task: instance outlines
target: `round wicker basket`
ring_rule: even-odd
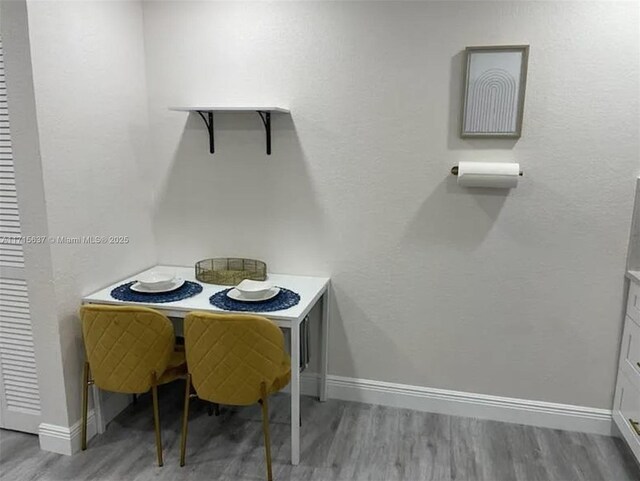
[[[259,260],[240,258],[214,258],[198,261],[195,265],[195,276],[197,280],[205,283],[229,286],[235,286],[243,280],[248,279],[259,281],[266,280],[267,274],[267,267],[266,263]]]

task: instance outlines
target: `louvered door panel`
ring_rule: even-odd
[[[4,69],[4,59],[1,40],[0,38],[0,269],[3,267],[24,268],[23,248],[19,237],[21,233],[15,180],[15,176],[9,127],[9,120]]]
[[[39,415],[40,407],[31,321],[29,313],[29,303],[27,285],[24,280],[3,278],[0,282],[0,363],[3,378],[6,407],[9,412],[13,411],[33,413]]]
[[[30,314],[28,289],[24,273],[24,256],[23,245],[20,240],[21,230],[9,120],[1,38],[0,41],[0,427],[29,432],[37,432],[40,416],[40,400],[36,368],[32,326]]]

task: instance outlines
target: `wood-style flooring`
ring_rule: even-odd
[[[322,404],[313,398],[303,396],[302,407],[303,418],[300,466],[290,466],[289,407],[287,395],[277,395],[271,399],[271,430],[275,480],[344,480],[523,481],[640,481],[640,471],[620,440],[616,438],[532,427],[334,400]],[[182,410],[181,383],[163,387],[160,396],[165,461],[163,467],[156,467],[152,414],[149,395],[142,396],[110,424],[106,433],[91,440],[88,450],[71,457],[39,451],[37,436],[7,431],[0,431],[0,477],[1,481],[124,480],[192,481],[203,480],[266,480],[260,414],[258,407],[222,407],[220,417],[208,416],[206,406],[197,400],[192,400],[186,466],[179,468],[180,421]]]

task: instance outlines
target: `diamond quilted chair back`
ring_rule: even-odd
[[[142,307],[93,305],[81,306],[80,314],[87,358],[94,383],[100,388],[109,391],[127,393],[144,393],[150,389],[152,372],[159,378],[166,369],[174,349],[175,337],[173,326],[168,318],[159,312]]]
[[[193,312],[186,316],[184,328],[187,365],[192,378],[193,385],[199,398],[220,404],[237,405],[248,405],[256,403],[261,397],[260,387],[262,383],[271,388],[282,387],[274,385],[288,363],[288,355],[284,349],[284,337],[280,329],[271,321],[261,316],[215,314],[200,312]]]

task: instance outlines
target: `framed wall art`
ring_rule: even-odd
[[[517,138],[521,137],[527,72],[529,45],[515,45],[513,46],[496,46],[466,47],[466,54],[461,122],[461,137],[510,138]]]

